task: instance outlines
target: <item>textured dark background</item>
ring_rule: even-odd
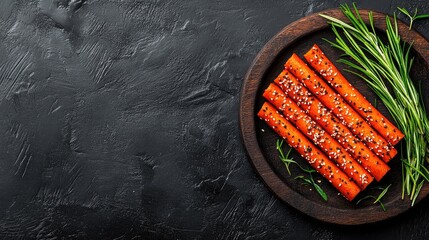
[[[238,99],[243,78],[255,55],[272,36],[286,25],[302,17],[321,10],[338,7],[341,1],[195,0],[88,1],[70,0],[50,0],[30,1],[0,0],[0,239],[44,239],[67,238],[92,239],[127,239],[131,237],[153,239],[423,239],[429,238],[429,203],[427,199],[410,211],[386,222],[367,226],[343,227],[321,223],[302,214],[276,199],[260,180],[249,162],[241,142],[238,124]],[[374,1],[358,1],[359,7],[390,13],[398,6],[429,12],[428,1]],[[429,19],[415,23],[415,28],[429,38]]]

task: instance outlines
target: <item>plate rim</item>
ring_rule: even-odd
[[[284,182],[280,178],[271,167],[270,163],[266,160],[260,148],[256,135],[256,129],[254,112],[257,92],[261,85],[263,76],[275,60],[278,54],[296,41],[304,36],[329,27],[329,23],[318,14],[324,14],[336,17],[343,20],[346,20],[340,9],[328,9],[299,19],[287,25],[269,40],[259,52],[251,63],[250,67],[245,76],[240,95],[239,112],[239,122],[242,141],[245,147],[249,160],[266,186],[279,198],[284,202],[307,215],[324,222],[343,225],[358,225],[379,222],[396,216],[407,211],[410,207],[411,202],[406,197],[403,201],[400,195],[385,206],[387,207],[400,201],[404,204],[399,204],[385,212],[378,212],[377,218],[366,219],[367,214],[376,210],[378,206],[372,205],[358,210],[354,209],[341,209],[323,205],[317,202],[308,199],[302,196],[291,188]],[[416,52],[420,54],[427,64],[429,63],[429,42],[424,36],[414,30],[408,30],[408,26],[397,18],[399,32],[403,40],[409,43],[413,41],[413,47]],[[375,19],[385,19],[387,15],[376,11],[363,9],[359,11],[364,21],[368,23],[368,12],[371,11]],[[415,205],[416,205],[429,194],[429,187],[425,186],[421,191]],[[386,26],[385,21],[374,21],[375,27],[379,29],[385,29]],[[324,211],[311,211],[307,209],[316,209],[323,208],[329,211],[330,214],[325,214]],[[301,34],[289,34],[290,30],[298,31]],[[341,215],[348,214],[349,218],[338,217],[339,213]],[[292,201],[290,200],[300,198],[300,201]],[[308,25],[307,22],[318,23]]]

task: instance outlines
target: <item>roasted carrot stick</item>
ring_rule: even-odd
[[[291,74],[287,70],[283,70],[274,82],[291,98],[310,116],[328,132],[352,155],[379,181],[390,168],[382,161],[358,138],[326,107],[316,98]],[[390,159],[388,154],[382,154],[382,157],[387,161]]]
[[[335,140],[326,132],[292,100],[286,96],[280,88],[274,84],[270,84],[263,94],[264,98],[268,100],[273,105],[282,112],[286,119],[293,123],[295,127],[307,136],[317,146],[341,169],[363,190],[375,179]]]
[[[313,140],[316,145],[320,147],[331,160],[339,164],[340,168],[359,185],[361,189],[363,187],[356,176],[356,174],[361,174],[372,175],[378,182],[390,169],[388,166],[366,147],[363,143],[359,141],[360,145],[363,145],[371,155],[368,154],[367,158],[364,158],[361,148],[358,148],[357,143],[351,146],[344,140],[341,144],[331,136],[329,131],[325,132],[321,126],[310,116],[305,113],[301,108],[276,85],[270,84],[263,94],[264,97],[283,113],[288,120],[294,123],[296,127],[304,133],[308,137]],[[348,151],[346,148],[351,150],[358,149],[358,151]],[[348,130],[342,123],[341,125]],[[362,170],[365,168],[368,172]],[[339,158],[341,155],[342,159]]]
[[[310,141],[297,129],[278,112],[272,105],[267,102],[265,102],[257,115],[263,120],[292,147],[298,151],[303,158],[305,158],[310,165],[333,185],[347,200],[352,201],[360,191],[359,187],[354,182],[349,180],[348,176],[331,161]]]
[[[358,161],[363,161],[369,158],[374,158],[374,152],[370,151],[367,146],[348,129],[334,114],[315,97],[310,92],[301,82],[287,70],[283,70],[274,82],[290,97],[327,131],[345,147],[347,151],[355,154],[357,150],[358,157],[356,157]],[[392,149],[389,155],[384,152],[379,152],[375,151],[376,154],[386,162],[387,162],[398,152],[394,149]]]
[[[352,107],[382,136],[391,144],[394,145],[398,143],[405,135],[391,122],[376,109],[359,91],[352,86],[335,66],[324,54],[316,43],[304,56],[308,63],[350,104],[351,108]]]
[[[353,108],[349,106],[345,100],[329,86],[294,53],[288,60],[284,66],[311,91],[315,97],[316,97],[327,107],[355,134],[372,150],[379,154],[389,154],[391,159],[397,152],[394,148],[367,123]]]

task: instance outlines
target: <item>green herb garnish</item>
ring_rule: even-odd
[[[323,199],[325,201],[329,200],[327,195],[324,191],[314,180],[312,176],[311,172],[309,172],[309,178],[305,178],[305,177],[301,175],[294,178],[296,179],[300,179],[304,181],[307,184],[314,187],[314,188]],[[314,169],[313,172],[315,172]]]
[[[276,148],[279,153],[279,157],[282,162],[284,163],[289,175],[291,175],[290,168],[289,168],[292,163],[296,165],[303,171],[309,174],[309,178],[305,178],[307,177],[301,175],[294,178],[296,179],[300,179],[304,181],[307,184],[314,187],[314,188],[317,192],[322,198],[322,199],[326,201],[328,200],[328,196],[327,195],[321,187],[315,182],[313,177],[312,174],[316,172],[315,170],[311,169],[304,168],[294,160],[292,159],[294,158],[289,158],[289,156],[292,150],[292,148],[290,148],[286,155],[283,153],[282,146],[284,142],[283,140],[277,139],[276,144]]]
[[[396,8],[410,19],[409,30],[413,29],[412,28],[413,22],[418,19],[429,18],[429,14],[423,14],[417,15],[417,7],[415,10],[414,14],[412,15],[404,8],[398,7]]]
[[[384,188],[378,188],[383,191],[377,196],[369,195],[362,198],[357,201],[356,204],[357,205],[361,202],[367,199],[374,199],[373,205],[374,204],[379,203],[384,212],[386,209],[384,205],[381,201],[381,200],[387,192],[391,185],[391,184]]]
[[[293,158],[289,158],[289,156],[292,150],[292,148],[290,148],[286,155],[283,153],[282,146],[284,141],[282,140],[277,139],[276,144],[276,149],[277,149],[279,153],[279,157],[281,161],[285,164],[286,169],[290,176],[291,174],[289,167],[291,163],[293,163],[297,164],[296,161],[293,160]]]
[[[384,43],[375,32],[373,14],[369,11],[369,27],[365,24],[355,4],[353,12],[348,5],[341,5],[340,9],[349,20],[350,24],[344,22],[338,19],[322,14],[321,16],[329,20],[336,38],[335,42],[329,42],[335,47],[341,50],[354,61],[343,59],[339,60],[350,67],[349,71],[364,79],[381,100],[393,117],[399,128],[405,135],[405,154],[403,150],[402,178],[403,182],[402,197],[406,194],[410,196],[413,205],[425,180],[421,173],[425,169],[424,165],[426,153],[428,149],[429,131],[429,121],[419,91],[413,84],[409,75],[413,60],[410,56],[411,45],[402,43],[398,30],[396,15],[393,16],[393,25],[390,18],[386,16],[386,31],[388,42]],[[393,92],[389,91],[386,81],[391,85]]]

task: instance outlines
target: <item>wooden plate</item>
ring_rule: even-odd
[[[317,43],[331,60],[336,60],[340,58],[340,51],[331,47],[323,38],[334,40],[334,36],[326,21],[317,14],[313,14],[290,24],[283,29],[268,42],[259,53],[252,64],[245,78],[242,89],[240,107],[240,124],[243,141],[251,161],[264,182],[280,199],[306,214],[322,221],[338,224],[353,225],[376,222],[390,218],[404,212],[410,208],[410,200],[401,200],[401,165],[398,157],[394,158],[389,164],[392,169],[377,186],[385,186],[392,184],[388,192],[382,200],[388,211],[383,211],[379,205],[375,205],[370,201],[363,202],[357,205],[355,201],[366,195],[371,194],[378,195],[380,190],[369,188],[359,195],[354,202],[348,202],[333,189],[326,180],[322,180],[321,186],[327,193],[329,197],[327,202],[323,201],[317,193],[293,178],[303,173],[292,167],[292,176],[288,175],[284,166],[279,159],[275,146],[275,142],[279,137],[263,122],[256,117],[257,112],[264,102],[262,95],[263,90],[268,86],[281,71],[284,63],[294,52],[301,56],[310,49],[313,44]],[[412,53],[415,59],[411,72],[411,76],[416,83],[422,80],[422,93],[429,92],[429,84],[425,84],[429,71],[428,67],[429,55],[429,43],[423,36],[414,31],[409,31],[407,25],[400,21],[399,30],[402,37],[407,43],[414,42]],[[376,96],[366,85],[363,81],[354,76],[343,71],[344,74],[355,87],[365,95],[373,103]],[[385,14],[374,12],[375,25],[382,36],[385,28]],[[345,20],[340,10],[327,10],[322,13]],[[422,189],[417,202],[429,194],[429,188],[426,184]],[[378,102],[377,107],[383,114],[391,119],[386,108]],[[427,110],[429,105],[429,94],[424,94],[424,100]],[[368,10],[362,10],[361,14],[367,23]],[[305,162],[298,154],[293,158],[303,163]],[[344,69],[345,65],[337,64],[338,69]],[[323,179],[317,175],[316,179]]]

